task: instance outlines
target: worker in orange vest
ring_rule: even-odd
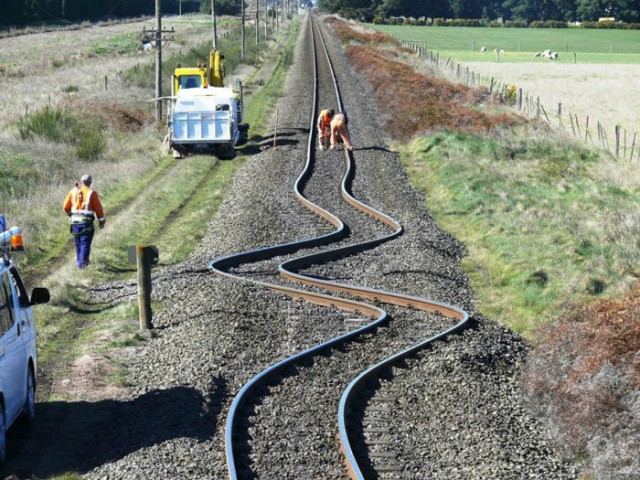
[[[330,123],[330,149],[333,150],[338,142],[343,142],[346,148],[350,151],[352,150],[352,146],[347,128],[348,120],[346,114],[343,112],[338,112],[333,118]]]
[[[94,235],[94,220],[97,215],[100,230],[104,227],[106,219],[101,202],[98,195],[91,187],[92,179],[91,175],[86,174],[82,176],[80,182],[76,181],[74,188],[70,190],[63,205],[64,212],[69,216],[70,224],[70,230],[74,237],[75,243],[77,262],[78,269],[84,268],[90,264],[89,260],[92,240]]]
[[[324,150],[329,148],[329,140],[331,133],[330,124],[335,112],[333,109],[325,109],[321,110],[317,123],[318,138],[319,144],[319,149]]]

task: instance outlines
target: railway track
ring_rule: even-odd
[[[388,397],[376,397],[375,392],[381,378],[390,376],[391,369],[432,342],[464,327],[469,317],[464,311],[446,304],[418,297],[349,284],[302,273],[304,269],[347,258],[372,249],[401,235],[403,230],[398,221],[358,200],[350,193],[357,153],[342,152],[343,162],[337,162],[335,152],[315,156],[314,126],[321,98],[326,101],[331,91],[339,111],[343,109],[339,89],[319,27],[312,18],[307,26],[315,64],[313,105],[310,109],[309,131],[305,167],[293,186],[296,196],[308,209],[333,226],[332,230],[321,235],[235,254],[211,262],[210,267],[216,274],[251,282],[291,297],[326,307],[337,307],[351,315],[345,322],[345,332],[281,360],[257,375],[241,389],[234,399],[227,418],[225,441],[229,478],[315,478],[313,473],[304,470],[304,455],[288,437],[289,428],[283,424],[280,440],[274,442],[272,433],[261,432],[259,419],[267,409],[274,418],[287,405],[289,410],[313,408],[319,392],[326,394],[321,403],[330,407],[320,417],[338,424],[341,457],[327,451],[327,468],[339,475],[340,470],[352,478],[381,478],[402,473],[404,467],[389,447],[392,428],[378,426],[380,414],[390,410]],[[298,452],[286,460],[285,467],[268,454],[269,449]],[[323,436],[332,430],[327,423],[318,422],[317,435]],[[302,397],[314,400],[290,403],[292,398],[298,398],[305,385],[313,385]],[[365,396],[379,404],[363,410],[361,400]],[[380,308],[379,304],[392,304],[393,315]],[[291,286],[291,281],[308,285],[306,289]],[[373,300],[373,304],[364,303],[356,298]],[[326,290],[337,292],[342,296],[325,294]],[[291,468],[291,474],[283,473],[283,468]],[[277,270],[282,280],[277,280],[274,275]],[[327,378],[335,379],[328,388]],[[255,440],[265,438],[265,445]]]
[[[318,61],[318,90],[314,95],[313,54],[309,22],[300,23],[292,66],[279,101],[278,147],[261,150],[243,164],[200,245],[186,262],[154,272],[153,300],[164,306],[154,314],[155,337],[141,343],[127,360],[129,389],[122,401],[89,407],[119,420],[100,423],[101,435],[92,435],[82,456],[67,465],[89,479],[192,478],[217,480],[230,477],[230,463],[237,478],[284,479],[340,479],[350,475],[340,445],[339,406],[346,388],[354,379],[378,363],[457,323],[439,313],[386,304],[386,318],[368,331],[360,330],[380,317],[380,302],[363,299],[360,293],[329,292],[327,287],[343,289],[342,284],[411,294],[474,309],[473,294],[460,267],[464,246],[440,229],[425,207],[425,198],[409,184],[398,155],[389,149],[380,125],[384,114],[371,101],[370,89],[351,68],[342,46],[335,38],[325,37],[348,114],[355,148],[352,159],[335,152],[314,152],[307,162],[315,103],[328,107],[335,90],[322,63]],[[359,398],[345,402],[344,430],[361,474],[366,479],[438,480],[499,478],[576,480],[580,475],[551,449],[541,424],[529,415],[515,380],[528,348],[517,334],[474,313],[467,328],[379,370],[351,392]],[[398,227],[390,226],[350,206],[339,192],[349,161],[352,180],[345,183],[355,198],[388,212],[405,227],[400,235],[357,254],[355,245],[395,234]],[[305,207],[292,189],[304,170],[308,173],[298,189],[306,199],[338,217],[346,228],[338,235],[334,225]],[[100,302],[136,297],[136,282],[125,281],[94,292]],[[293,261],[289,273],[337,283],[301,286],[281,276],[277,266]],[[348,312],[297,300],[306,295],[325,306],[352,299]],[[307,256],[338,249],[334,260],[320,265]],[[314,348],[339,336],[356,332],[351,339],[322,349]],[[214,255],[221,276],[211,275],[209,267]],[[310,240],[308,246],[289,245],[301,238]],[[84,406],[71,405],[75,419]],[[50,444],[50,458],[56,457],[57,444]],[[39,478],[60,472],[33,472]],[[275,365],[297,355],[297,361]],[[62,439],[78,437],[66,432]]]

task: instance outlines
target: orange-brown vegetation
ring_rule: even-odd
[[[334,33],[344,42],[355,41],[360,43],[373,44],[381,44],[395,42],[389,35],[380,32],[372,31],[367,31],[357,30],[353,28],[346,22],[339,20],[334,17],[328,17],[326,23],[332,25]]]
[[[409,65],[393,59],[390,53],[359,44],[347,48],[347,55],[352,65],[368,79],[374,90],[375,101],[380,111],[388,115],[385,127],[388,133],[398,140],[406,141],[417,133],[444,129],[469,132],[485,132],[497,127],[510,126],[526,122],[524,118],[504,113],[494,114],[481,111],[479,107],[497,102],[485,88],[470,88],[464,85],[452,83],[416,72]]]
[[[603,432],[634,432],[639,421],[634,403],[640,383],[640,286],[636,286],[629,296],[616,300],[601,300],[582,306],[576,307],[557,322],[541,329],[541,344],[530,361],[523,378],[524,388],[539,405],[545,405],[546,413],[557,428],[567,450],[574,454],[593,448],[594,439],[603,438]],[[615,445],[629,445],[633,440],[610,442],[610,449]]]
[[[152,122],[153,118],[150,113],[139,109],[133,109],[122,104],[111,102],[104,102],[88,100],[82,100],[73,99],[63,102],[63,106],[79,113],[85,117],[97,118],[103,125],[112,127],[119,131],[135,132],[140,131],[143,126]]]

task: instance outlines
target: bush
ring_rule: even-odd
[[[566,28],[569,26],[566,22],[555,20],[551,20],[541,21],[537,20],[530,23],[529,26],[531,28]]]
[[[47,106],[40,111],[21,119],[17,126],[19,138],[23,140],[31,140],[37,137],[56,143],[63,143],[76,146],[77,157],[84,160],[95,160],[106,149],[106,142],[102,128],[95,122],[85,118],[80,118],[72,111],[66,108],[55,108]]]
[[[507,104],[512,106],[515,105],[517,97],[517,90],[516,86],[513,84],[507,87],[505,91],[505,97],[504,99]]]
[[[46,106],[41,111],[33,113],[21,119],[18,124],[18,131],[19,137],[23,140],[28,140],[37,137],[43,138],[57,143],[64,142],[68,143],[72,135],[72,129],[77,124],[77,120],[69,110]]]
[[[79,130],[76,146],[76,154],[79,159],[87,161],[97,160],[101,154],[105,151],[107,143],[102,130],[98,125],[92,127],[88,126]]]

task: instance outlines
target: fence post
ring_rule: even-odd
[[[522,110],[522,88],[520,88],[518,89],[517,98],[517,102],[518,110]]]
[[[562,122],[561,118],[562,114],[562,103],[558,103],[557,115],[558,119],[558,127],[562,127]]]
[[[616,124],[615,129],[615,157],[619,157],[620,137],[620,126]]]
[[[577,114],[574,114],[575,116],[577,132],[578,132],[578,138],[580,138],[582,137],[578,119]]]
[[[631,151],[629,159],[630,163],[632,161],[634,152],[635,146],[636,137],[637,133],[634,133],[631,149]]]
[[[151,299],[151,251],[150,247],[145,247],[137,244],[135,248],[136,252],[138,289],[139,317],[140,330],[153,328],[152,322]]]

